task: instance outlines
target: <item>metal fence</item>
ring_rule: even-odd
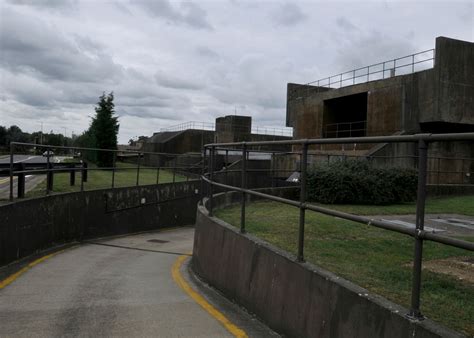
[[[184,176],[186,180],[198,178],[202,168],[201,164],[202,160],[201,154],[181,154],[150,152],[135,150],[116,150],[93,148],[57,146],[34,144],[30,143],[10,142],[9,163],[0,163],[0,176],[9,177],[9,200],[13,201],[15,196],[14,191],[14,182],[16,177],[17,192],[16,197],[25,198],[25,180],[27,175],[46,175],[45,194],[49,195],[54,189],[54,175],[61,173],[69,173],[69,185],[76,186],[76,173],[80,174],[79,191],[84,191],[84,184],[90,180],[89,173],[95,171],[104,171],[111,172],[109,188],[116,188],[116,174],[123,171],[136,171],[135,185],[140,185],[141,173],[146,170],[156,171],[156,179],[153,184],[160,184],[160,172],[166,171],[172,175],[171,183],[175,183],[179,176]],[[112,154],[112,165],[105,167],[93,167],[89,166],[90,161],[86,160],[88,152]],[[41,159],[37,162],[27,161],[15,161],[15,151],[18,147],[22,149],[24,154],[26,149],[30,149],[27,153]],[[127,166],[117,166],[118,158],[124,154],[135,155],[126,160],[131,161]],[[54,161],[59,153],[67,161]],[[158,165],[150,164],[150,162],[159,164]]]
[[[159,132],[170,132],[174,131],[195,130],[200,130],[215,131],[215,124],[213,123],[193,121],[189,121],[176,125],[165,128],[161,128]],[[291,127],[285,128],[272,127],[258,126],[254,126],[250,129],[252,134],[268,135],[279,136],[285,136],[292,137],[293,133],[293,129]],[[240,126],[233,123],[232,126],[238,127]],[[242,126],[246,128],[248,126]]]
[[[283,141],[220,143],[209,144],[205,146],[205,154],[208,154],[208,165],[209,171],[201,176],[202,184],[207,184],[208,211],[210,216],[213,217],[213,197],[214,187],[241,193],[241,202],[240,229],[241,233],[246,233],[246,195],[251,195],[277,202],[287,204],[299,208],[299,221],[297,251],[297,261],[304,261],[304,248],[305,218],[306,210],[312,211],[400,233],[414,238],[413,271],[411,299],[411,306],[409,316],[415,319],[423,319],[420,308],[421,271],[422,265],[423,242],[427,240],[467,250],[474,251],[474,243],[425,231],[424,226],[428,156],[428,148],[432,142],[467,141],[474,141],[474,133],[459,133],[455,134],[425,134],[353,138],[310,139]],[[416,143],[418,147],[418,181],[416,207],[416,224],[414,229],[385,221],[338,211],[308,203],[307,196],[308,149],[310,145],[327,144],[353,144],[356,143]],[[247,188],[247,179],[249,171],[247,167],[249,149],[254,146],[269,145],[287,144],[295,146],[301,149],[300,154],[299,177],[300,201],[275,196]],[[235,148],[240,148],[241,156],[241,181],[239,186],[220,183],[216,181],[215,162],[217,149],[221,150],[229,147]]]
[[[313,91],[309,89],[313,88],[335,89],[376,80],[388,78],[400,75],[404,75],[431,68],[434,66],[435,52],[434,48],[423,51],[386,61],[355,69],[306,83],[302,86],[308,86],[306,93],[297,88],[289,94],[288,100],[297,99],[304,96],[309,96]]]

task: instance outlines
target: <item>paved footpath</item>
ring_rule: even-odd
[[[182,256],[192,250],[193,228],[176,228],[174,229],[91,242],[68,249],[49,258],[25,271],[9,284],[0,285],[0,336],[31,336],[56,337],[60,336],[197,337],[230,337],[244,333],[251,337],[261,337],[276,336],[273,332],[241,309],[198,281],[188,273],[187,259]],[[194,291],[194,298],[202,297],[197,301],[189,295]]]

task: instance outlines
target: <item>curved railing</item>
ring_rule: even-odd
[[[241,192],[241,201],[240,231],[244,233],[246,229],[246,196],[251,195],[299,208],[299,224],[297,261],[304,261],[304,248],[305,214],[308,210],[400,233],[414,238],[414,256],[411,306],[409,316],[415,319],[423,319],[420,308],[421,271],[422,263],[423,241],[431,241],[467,250],[474,251],[474,243],[425,231],[424,226],[428,154],[428,149],[431,143],[436,142],[463,141],[474,141],[474,133],[458,133],[454,134],[422,134],[373,137],[310,139],[279,141],[220,143],[206,144],[204,153],[207,158],[209,171],[201,176],[203,186],[207,184],[208,212],[211,217],[213,213],[213,194],[216,188],[233,191]],[[416,228],[411,228],[385,221],[334,210],[309,203],[307,199],[307,174],[309,146],[327,144],[353,144],[356,143],[418,143],[418,182],[416,208]],[[249,189],[247,185],[248,174],[259,169],[247,169],[249,154],[253,152],[252,147],[264,145],[269,146],[282,144],[295,146],[292,155],[299,154],[299,177],[296,181],[300,188],[300,201],[288,199]],[[240,186],[225,184],[217,180],[219,174],[225,173],[226,170],[215,172],[217,150],[228,149],[233,152],[239,151],[241,163],[240,176]]]

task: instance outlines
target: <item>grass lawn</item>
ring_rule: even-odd
[[[396,233],[308,211],[306,215],[305,242],[305,256],[306,260],[333,272],[371,291],[409,308],[411,292],[412,262],[413,256],[414,240],[410,237]],[[422,275],[422,287],[421,310],[424,315],[451,328],[462,332],[470,336],[474,336],[474,285],[447,275],[424,271]],[[298,225],[299,212],[297,208],[274,202],[262,201],[249,204],[246,210],[246,229],[251,233],[283,249],[296,255],[297,249]],[[474,196],[434,199],[427,201],[427,213],[461,213],[474,216]],[[335,206],[336,209],[354,213],[378,215],[385,214],[401,214],[414,213],[414,204],[388,206]],[[460,256],[474,256],[471,252],[431,242],[424,241],[423,261]],[[240,225],[240,205],[215,211],[216,216],[236,226]]]
[[[428,198],[426,202],[426,213],[450,213],[474,216],[474,195],[470,196],[462,196],[438,198]],[[362,215],[407,214],[416,214],[416,203],[411,203],[397,204],[384,206],[362,205],[331,205],[315,204],[345,212]]]
[[[84,183],[84,190],[90,190],[110,188],[112,181],[112,171],[108,170],[93,170],[88,172],[88,181]],[[53,192],[58,193],[80,191],[81,184],[80,181],[81,176],[80,172],[76,172],[76,179],[75,186],[70,186],[69,181],[70,173],[63,173],[55,174],[54,179]],[[136,168],[132,169],[126,169],[115,171],[115,187],[136,186],[137,172]],[[147,169],[147,167],[140,166],[139,185],[156,184],[157,178],[157,169]],[[26,194],[26,197],[37,197],[46,195],[46,179],[42,183]],[[159,176],[159,183],[168,183],[173,182],[173,175],[172,171],[164,170],[160,169]],[[134,164],[122,163],[118,162],[117,167],[121,168],[134,167]],[[186,181],[186,177],[181,175],[175,174],[175,182]],[[91,164],[89,168],[94,168]]]

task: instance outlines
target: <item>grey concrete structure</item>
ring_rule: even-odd
[[[408,310],[369,292],[358,286],[312,264],[297,262],[293,256],[251,235],[240,233],[238,229],[214,217],[209,217],[207,209],[200,205],[197,214],[192,265],[194,271],[211,285],[255,314],[276,331],[290,337],[400,337],[459,337],[463,336],[426,319],[422,321],[412,321],[405,316]],[[220,208],[238,200],[240,194],[228,193],[215,196],[213,204],[214,208]]]
[[[229,116],[220,117],[216,119],[215,129],[216,135],[216,143],[237,142],[250,141],[251,139],[252,118],[250,116],[246,116],[228,115]]]
[[[313,138],[375,136],[398,134],[467,132],[474,131],[474,43],[442,37],[437,37],[432,68],[400,76],[393,70],[391,76],[370,81],[336,88],[320,87],[288,83],[286,125],[294,128],[294,139]],[[433,145],[429,153],[430,158],[429,169],[442,173],[433,174],[428,178],[430,183],[452,183],[461,184],[474,183],[474,160],[474,144],[466,142],[453,142]],[[351,145],[344,150],[362,156],[397,158],[397,165],[413,166],[413,161],[409,158],[417,155],[415,147],[400,145]],[[342,152],[340,146],[312,147],[312,153],[319,154],[330,151]],[[409,58],[405,63],[413,61]],[[385,77],[387,69],[382,73]]]
[[[267,141],[287,140],[292,138],[287,136],[252,133],[252,118],[248,116],[229,115],[215,119],[215,130],[188,129],[176,131],[164,131],[156,133],[143,144],[142,150],[146,152],[157,152],[174,154],[195,153],[201,153],[203,145],[215,142]],[[157,165],[164,166],[168,165],[170,161],[175,161],[173,156],[168,157],[161,155],[145,154],[144,159],[144,163],[148,165]],[[289,151],[290,147],[285,145],[272,148],[272,150]],[[194,123],[183,124],[183,129],[187,126],[194,128]],[[261,147],[253,150],[263,150],[268,149],[265,147]],[[212,124],[206,126],[211,129]],[[196,124],[198,129],[201,125]]]
[[[179,183],[129,187],[60,194],[20,201],[0,206],[0,266],[7,264],[19,259],[60,244],[101,236],[118,235],[173,226],[194,224],[196,207],[200,191],[200,181],[190,181]]]

